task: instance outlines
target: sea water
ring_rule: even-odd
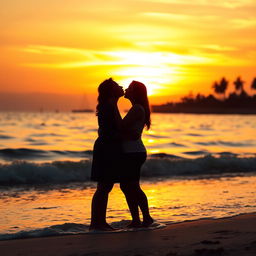
[[[1,203],[0,222],[0,239],[9,239],[23,237],[27,237],[88,232],[88,226],[90,222],[90,205],[92,196],[95,190],[95,183],[90,182],[90,171],[93,143],[97,136],[97,119],[94,113],[37,113],[1,112],[0,117],[0,199]],[[182,114],[154,114],[152,116],[152,126],[150,130],[144,132],[143,140],[148,152],[148,158],[142,169],[142,186],[148,197],[150,209],[153,217],[160,222],[169,223],[205,218],[218,218],[256,211],[256,115],[204,115]],[[131,218],[123,195],[117,183],[109,197],[107,221],[116,227]]]

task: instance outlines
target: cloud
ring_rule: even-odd
[[[192,1],[188,0],[178,0],[180,1],[174,0],[142,0],[140,1],[151,2],[162,3],[171,4],[190,5],[194,5],[203,6],[201,5],[210,6],[214,6],[228,8],[236,8],[251,5],[255,4],[255,1],[253,0],[214,0],[216,1],[208,0],[196,0]]]
[[[221,52],[226,51],[233,51],[238,50],[238,48],[230,46],[225,46],[214,44],[207,44],[205,45],[201,45],[201,48],[206,49],[208,49]]]
[[[234,26],[234,27],[239,29],[250,28],[255,28],[256,30],[256,20],[254,19],[245,19],[235,18],[237,19],[232,19],[231,22]]]
[[[24,63],[21,65],[30,67],[41,68],[69,69],[84,67],[106,65],[115,65],[116,59],[112,56],[110,56],[107,52],[95,50],[64,47],[55,46],[39,45],[29,45],[21,50],[25,52],[30,53],[44,57],[45,58],[46,54],[48,58],[48,62],[40,62],[40,57],[34,57],[35,62]],[[61,56],[61,62],[58,60]]]
[[[66,69],[95,66],[148,66],[171,65],[204,64],[209,64],[215,62],[214,58],[206,57],[200,55],[196,55],[188,54],[188,55],[169,52],[147,52],[127,50],[121,50],[101,51],[81,49],[63,47],[40,45],[31,45],[21,50],[29,53],[37,55],[41,55],[45,56],[45,54],[52,56],[51,61],[45,62],[41,62],[36,59],[36,61],[28,63],[23,63],[23,66],[27,66],[37,68],[47,68]],[[73,56],[73,61],[64,61],[60,62],[58,61],[59,55],[66,56]],[[79,56],[79,59],[84,58],[84,60],[76,60]]]
[[[55,46],[39,45],[29,45],[21,50],[28,52],[42,54],[50,54],[54,55],[63,54],[75,54],[82,55],[84,56],[89,55],[90,52],[86,50],[74,48],[64,47]]]
[[[212,66],[216,65],[223,66],[227,65],[232,66],[245,65],[252,61],[246,56],[236,56],[239,51],[239,49],[233,46],[214,44],[201,44],[185,45],[177,47],[177,45],[170,45],[166,42],[163,41],[155,45],[150,51],[119,49],[112,49],[103,51],[99,50],[95,50],[42,45],[30,45],[22,50],[28,53],[33,54],[35,58],[28,62],[22,63],[23,66],[35,68],[58,69],[74,69],[90,67],[103,66],[115,70],[119,68],[130,67],[143,67],[148,69],[158,67],[166,68],[167,66],[172,67],[180,67],[190,65],[195,65]],[[40,60],[40,58],[36,58],[37,55],[42,56],[48,55],[46,59]]]
[[[148,17],[160,19],[167,20],[179,20],[177,21],[181,20],[183,21],[188,19],[192,17],[191,15],[182,14],[172,13],[156,12],[145,12],[140,15],[142,15]]]

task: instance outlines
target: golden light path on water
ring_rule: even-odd
[[[256,203],[255,199],[256,195],[255,187],[256,179],[255,175],[240,177],[219,177],[208,179],[195,179],[179,180],[175,179],[155,182],[143,181],[142,186],[149,200],[150,211],[156,220],[167,223],[211,217],[212,218],[218,218],[256,211]],[[79,185],[73,185],[72,188],[59,187],[59,189],[52,190],[48,187],[35,190],[23,191],[20,189],[9,189],[9,191],[1,192],[0,203],[5,206],[1,211],[0,216],[0,224],[1,228],[0,233],[7,233],[16,232],[20,230],[26,230],[47,227],[54,225],[68,223],[78,223],[88,225],[90,222],[90,209],[91,199],[95,189],[93,185],[84,183]],[[109,197],[109,202],[107,215],[107,219],[109,223],[130,219],[130,215],[125,201],[124,196],[116,184]]]

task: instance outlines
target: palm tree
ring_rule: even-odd
[[[252,90],[256,90],[256,78],[254,78],[253,82],[252,80],[251,88]]]
[[[225,94],[228,87],[228,83],[230,83],[224,78],[226,77],[223,77],[220,82],[219,87],[220,87],[219,90],[220,88],[220,93],[223,94],[225,100]]]
[[[218,94],[222,94],[222,92],[221,92],[219,83],[215,81],[212,87],[213,88],[215,93]]]
[[[244,81],[242,81],[240,77],[241,76],[237,77],[237,79],[233,82],[235,86],[235,90],[238,91],[240,91],[240,95],[242,91],[243,93],[244,89],[243,87],[244,85]]]

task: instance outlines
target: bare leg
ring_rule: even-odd
[[[138,195],[137,193],[138,199],[138,203],[140,208],[142,212],[143,218],[142,226],[146,227],[152,224],[154,220],[153,219],[150,215],[149,211],[148,202],[147,198],[143,190],[141,189],[139,183],[138,185]]]
[[[132,222],[129,226],[134,226],[136,227],[141,224],[140,220],[138,206],[141,209],[143,217],[143,221],[142,225],[144,226],[148,226],[153,223],[153,220],[149,213],[148,202],[147,198],[145,194],[140,187],[139,182],[135,181],[137,182],[125,182],[120,184],[120,186],[122,190],[125,195],[127,203],[129,207],[132,217]]]
[[[126,198],[127,203],[132,217],[132,222],[127,226],[130,227],[137,227],[141,226],[141,223],[139,213],[139,208],[138,201],[134,192],[131,188],[132,187],[130,183],[128,182],[122,182],[121,184],[120,182],[120,187]]]
[[[109,225],[107,224],[106,219],[106,214],[108,199],[108,195],[109,193],[112,189],[114,184],[112,183],[102,182],[98,182],[97,189],[94,195],[92,200],[91,211],[91,222],[89,230],[90,229],[110,230],[114,229]]]

